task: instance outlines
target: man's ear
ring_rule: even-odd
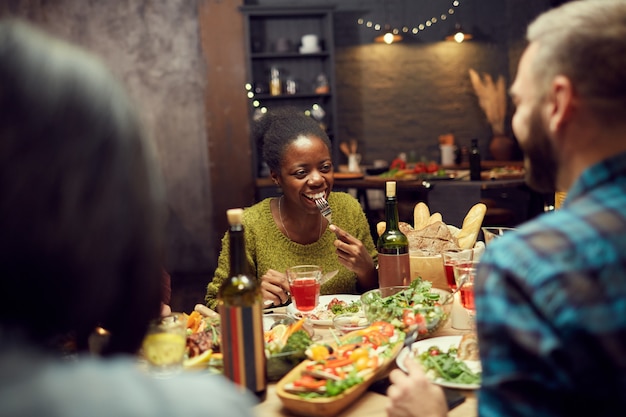
[[[549,122],[548,127],[551,134],[553,135],[561,130],[563,126],[572,116],[574,109],[574,95],[573,86],[569,78],[560,75],[555,77],[551,85],[551,89],[548,95],[548,106],[547,115]]]

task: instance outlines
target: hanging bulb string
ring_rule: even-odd
[[[447,18],[455,13],[455,8],[459,8],[461,1],[459,0],[453,0],[449,8],[445,11],[439,14],[439,16],[434,16],[424,22],[411,27],[404,25],[400,28],[398,27],[394,27],[389,23],[387,13],[387,8],[384,9],[384,17],[385,21],[382,23],[376,23],[371,20],[366,21],[366,19],[360,18],[356,21],[359,25],[363,25],[376,31],[386,31],[388,30],[395,35],[402,33],[409,33],[413,35],[417,35],[421,32],[431,27],[438,22],[447,20]],[[384,5],[386,7],[386,0]]]

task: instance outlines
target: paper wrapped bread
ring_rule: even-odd
[[[419,230],[410,230],[407,236],[409,241],[409,248],[422,250],[434,253],[440,253],[447,250],[460,248],[459,247],[457,240],[452,234],[450,230],[445,223],[438,221],[427,226]]]
[[[439,253],[451,249],[468,249],[474,247],[486,212],[486,204],[478,203],[471,207],[466,216],[460,229],[444,223],[440,213],[433,213],[431,216],[428,206],[420,201],[414,208],[414,227],[405,222],[399,222],[399,228],[409,239],[409,245],[410,249],[422,250]],[[385,231],[386,223],[382,221],[377,224],[377,231],[379,236]]]

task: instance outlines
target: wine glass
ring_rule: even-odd
[[[478,261],[473,261],[469,262],[456,263],[453,268],[457,287],[459,287],[460,298],[461,304],[468,314],[472,328],[473,330],[475,327],[475,313],[474,290],[474,281],[476,274],[478,265]]]
[[[295,307],[303,316],[310,314],[319,305],[319,300],[322,272],[322,267],[315,265],[297,265],[287,269],[287,276],[290,288],[291,297]]]
[[[507,227],[482,227],[482,229],[485,245],[489,245],[492,240],[501,236],[505,233],[516,230],[515,228]]]

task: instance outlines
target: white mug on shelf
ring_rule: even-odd
[[[308,34],[303,36],[302,35],[301,41],[302,47],[301,45],[300,51],[303,52],[319,52],[318,36],[314,34]]]
[[[454,164],[455,152],[455,146],[453,145],[440,145],[441,157],[441,165],[452,165]]]
[[[348,157],[348,171],[351,172],[360,172],[360,167],[361,155],[359,154],[350,154]]]

